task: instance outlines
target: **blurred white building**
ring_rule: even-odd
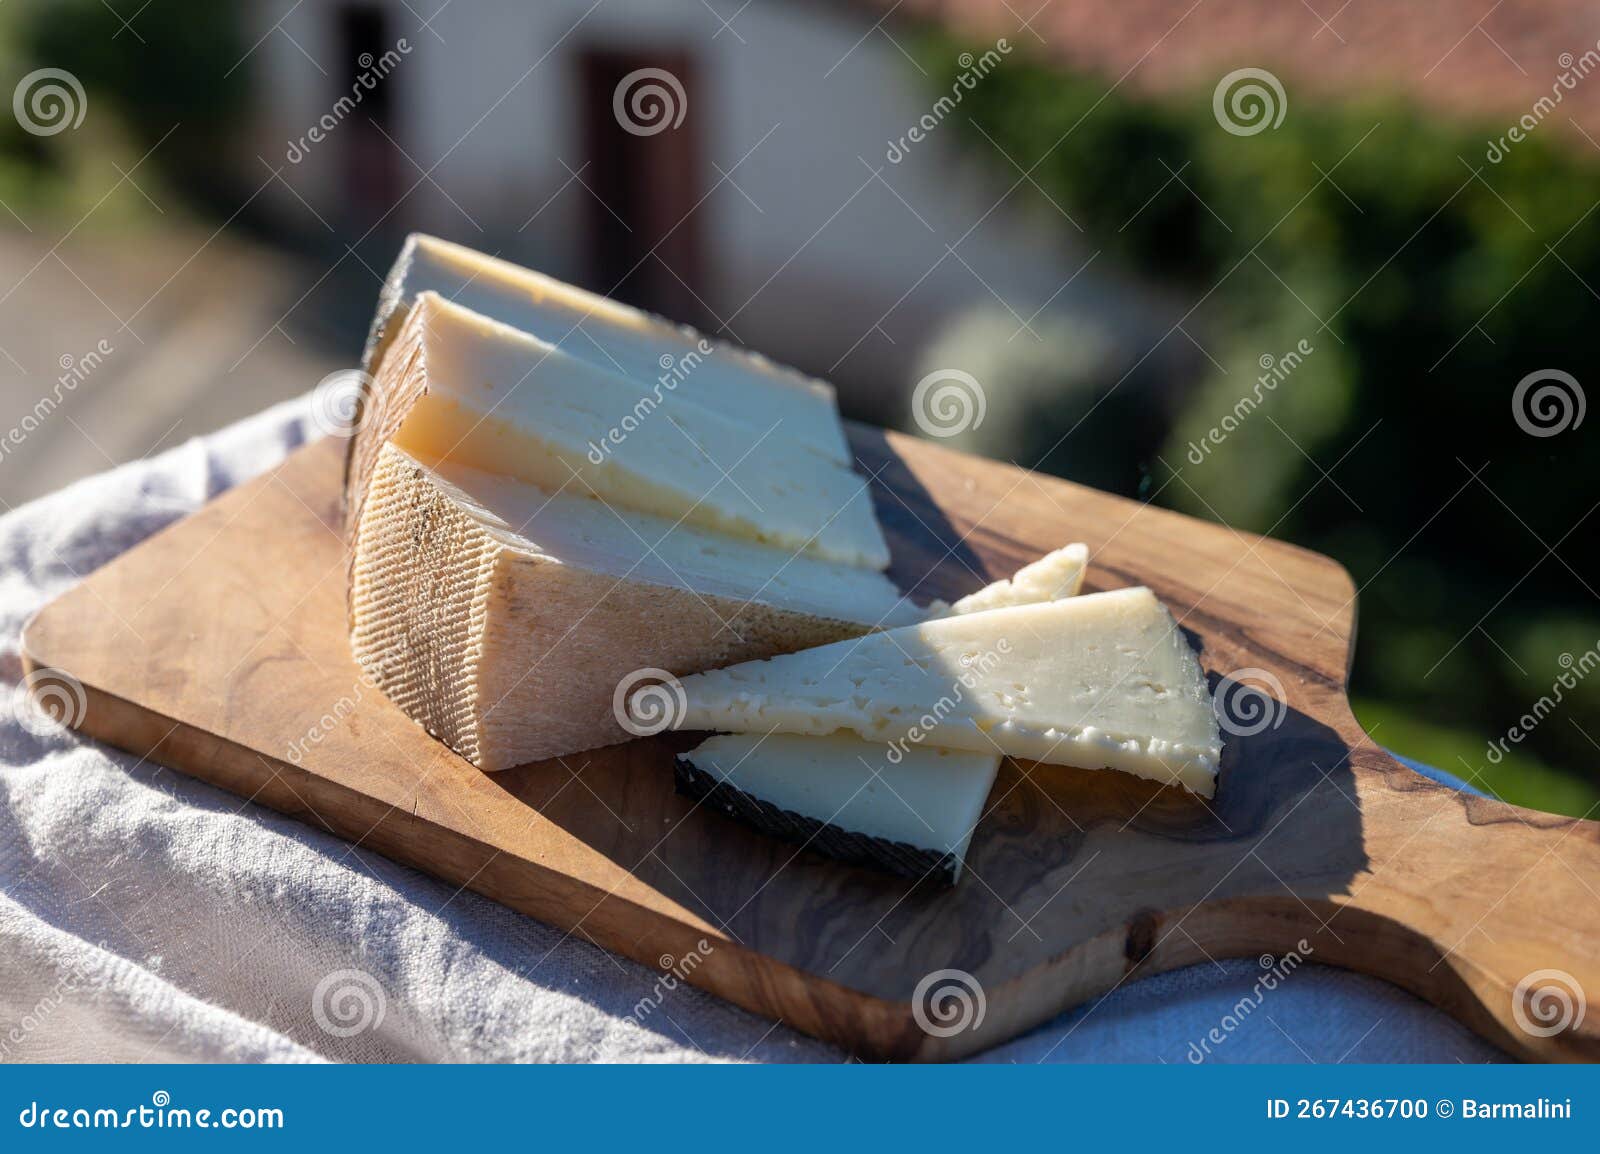
[[[356,238],[378,220],[377,238],[417,228],[497,252],[737,339],[855,387],[852,410],[894,420],[921,349],[954,314],[982,308],[1010,318],[1025,341],[1040,310],[1100,314],[1115,328],[1132,310],[1115,309],[1098,266],[1071,280],[1092,254],[1063,240],[1077,233],[998,150],[977,164],[960,105],[935,106],[940,93],[912,59],[914,28],[887,20],[875,4],[803,0],[383,0],[263,0],[252,7],[246,35],[259,119],[252,127],[254,150],[283,175],[267,189],[283,219],[308,222],[308,211]],[[1013,37],[973,63],[973,72],[1005,67],[1020,43]],[[650,119],[653,98],[664,100],[669,126]]]

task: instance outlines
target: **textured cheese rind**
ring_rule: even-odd
[[[791,558],[746,542],[726,541],[647,516],[623,514],[611,531],[599,517],[605,507],[581,499],[553,500],[531,487],[455,466],[447,479],[390,444],[379,453],[354,543],[350,591],[352,652],[386,697],[480,769],[495,770],[630,739],[613,712],[614,688],[637,669],[656,668],[679,674],[860,635],[882,620],[905,620],[918,614],[880,574],[798,559],[773,583],[764,578]]]
[[[1202,669],[1172,617],[1148,589],[1133,589],[943,618],[764,661],[723,668],[685,678],[678,728],[750,733],[776,732],[821,735],[847,730],[870,740],[935,745],[1089,768],[1113,768],[1212,796],[1222,745]]]
[[[929,617],[959,615],[1012,606],[1047,602],[1075,596],[1081,591],[1088,561],[1087,545],[1074,543],[1055,550],[1018,570],[1011,578],[998,580],[950,605],[936,603],[929,607]]]
[[[784,437],[846,465],[851,458],[838,417],[833,387],[724,342],[710,341],[698,333],[506,261],[423,234],[410,235],[385,284],[367,344],[363,365],[373,371],[418,295],[430,291],[531,334],[601,368],[616,369],[635,379],[653,383],[669,372],[682,375],[681,393],[761,433],[779,420]]]
[[[957,875],[996,775],[1000,758],[995,755],[917,746],[892,757],[891,747],[846,736],[740,735],[716,735],[681,757],[731,787],[778,808],[839,829],[953,856]]]
[[[882,570],[890,558],[864,479],[847,467],[792,443],[779,426],[760,434],[680,397],[590,365],[517,330],[428,293],[412,309],[413,322],[422,325],[420,370],[427,385],[393,435],[398,444],[423,456],[456,461],[556,490],[565,489],[625,507],[847,564]]]

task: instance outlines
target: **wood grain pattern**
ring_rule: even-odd
[[[1090,589],[1148,583],[1190,631],[1212,678],[1258,669],[1281,683],[1286,704],[1277,723],[1227,741],[1215,804],[1122,775],[1006,763],[959,886],[945,891],[839,865],[761,837],[674,794],[671,757],[698,737],[672,734],[488,776],[473,770],[363,684],[345,646],[344,554],[338,529],[342,445],[317,444],[118,559],[38,614],[23,639],[29,668],[66,670],[86,687],[83,732],[237,792],[648,964],[708,945],[690,982],[866,1057],[945,1060],[992,1045],[1140,975],[1213,958],[1290,952],[1386,977],[1442,1007],[1500,1046],[1531,1059],[1600,1059],[1600,1012],[1546,1037],[1518,983],[1535,970],[1563,970],[1582,990],[1600,994],[1600,826],[1452,793],[1411,773],[1366,739],[1349,711],[1344,691],[1354,636],[1355,591],[1347,574],[1328,558],[893,434],[854,427],[850,433],[895,553],[891,575],[919,598],[955,598],[1071,539],[1091,545]],[[987,1009],[980,1025],[945,1038],[922,1031],[911,1010],[918,981],[943,967],[968,971],[983,987]]]

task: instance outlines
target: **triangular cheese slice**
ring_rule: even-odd
[[[752,733],[830,734],[841,730],[908,748],[925,744],[1090,768],[1112,768],[1213,796],[1222,743],[1201,666],[1171,616],[1147,588],[1132,588],[1037,605],[1027,605],[939,619],[796,653],[683,678],[677,728]]]
[[[765,833],[848,863],[891,872],[915,881],[933,877],[953,885],[958,880],[974,832],[999,767],[1000,755],[922,746],[902,749],[850,735],[808,736],[775,733],[716,735],[677,759],[678,790],[719,809]],[[1005,605],[1034,603],[1075,596],[1080,592],[1088,557],[1086,545],[1065,546],[943,609],[941,615],[957,615]]]
[[[954,884],[999,768],[1000,756],[920,746],[901,753],[886,745],[846,736],[813,737],[789,735],[716,735],[677,759],[678,789],[769,834],[852,864],[885,870],[916,881],[931,877]]]
[[[430,290],[467,308],[513,326],[599,368],[650,383],[668,381],[685,396],[746,427],[754,438],[778,422],[784,439],[805,446],[843,465],[851,460],[838,417],[833,388],[752,353],[515,264],[422,233],[409,236],[384,286],[363,363],[374,372],[419,295]]]
[[[1087,545],[1075,543],[1060,548],[1021,568],[1011,578],[998,580],[948,606],[937,604],[930,606],[930,616],[962,615],[1005,607],[1049,602],[1075,596],[1081,591],[1088,561]]]
[[[569,494],[843,564],[883,570],[889,551],[874,515],[865,480],[845,466],[795,444],[777,421],[760,433],[665,389],[600,368],[506,325],[426,293],[416,301],[379,372],[372,395],[375,412],[365,413],[355,436],[370,443],[353,454],[358,463],[373,459],[370,441],[389,439],[421,458],[446,460]]]

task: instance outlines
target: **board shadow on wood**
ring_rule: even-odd
[[[1459,795],[1413,774],[1368,740],[1349,711],[1344,690],[1354,632],[1354,586],[1334,562],[1296,548],[891,434],[851,429],[860,456],[893,454],[873,496],[891,524],[897,579],[949,599],[1073,539],[1090,545],[1092,589],[1149,584],[1199,643],[1203,667],[1218,683],[1267,685],[1273,712],[1239,717],[1244,736],[1227,742],[1218,798],[1210,807],[1123,775],[1006,763],[972,849],[971,872],[954,891],[914,887],[773,843],[674,794],[670,756],[696,737],[668,735],[487,776],[453,755],[365,684],[346,645],[343,552],[338,532],[340,445],[318,444],[131,550],[44,609],[26,629],[22,652],[30,670],[60,669],[83,685],[82,732],[231,790],[647,964],[711,947],[688,980],[745,1007],[831,1041],[862,1057],[946,1059],[994,1045],[1142,974],[1216,958],[1292,952],[1385,977],[1436,1003],[1499,1045],[1527,1057],[1592,1059],[1600,1054],[1600,1014],[1546,1031],[1534,1017],[1530,975],[1559,970],[1581,990],[1600,991],[1600,913],[1587,887],[1600,877],[1600,826]],[[983,988],[986,1015],[947,1037],[920,1027],[910,997],[938,968],[962,969]],[[944,520],[922,536],[918,518],[887,515],[901,497],[934,505]],[[971,571],[946,556],[951,534],[970,551]]]

